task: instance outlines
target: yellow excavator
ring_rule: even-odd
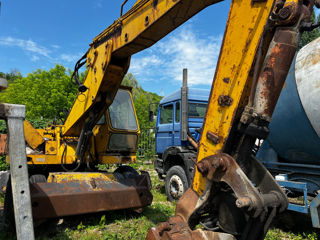
[[[253,149],[257,138],[264,139],[268,134],[268,125],[271,120],[272,114],[298,46],[301,32],[318,26],[310,24],[310,17],[314,4],[319,5],[318,0],[233,0],[230,9],[201,136],[192,185],[181,198],[177,204],[175,215],[148,232],[147,240],[172,239],[263,239],[273,218],[287,207],[287,200],[286,196],[267,170],[255,158]],[[28,156],[29,162],[34,164],[55,165],[59,164],[68,170],[78,170],[83,164],[88,166],[92,163],[129,163],[135,160],[135,153],[139,131],[129,90],[120,87],[121,82],[128,69],[131,55],[149,47],[205,8],[221,0],[138,0],[129,11],[123,14],[123,7],[129,0],[125,0],[122,4],[120,18],[96,37],[90,45],[88,52],[77,62],[73,78],[79,87],[79,94],[64,124],[44,130],[36,130],[29,126],[24,126],[31,132],[25,136],[32,150]],[[31,182],[31,198],[34,218],[44,218],[123,208],[139,209],[151,203],[150,179],[147,173],[139,174],[128,166],[123,166],[114,173],[74,172],[50,173],[46,181],[35,177]],[[88,71],[84,82],[79,81],[77,72],[85,63]],[[33,135],[38,135],[38,141],[34,140]]]

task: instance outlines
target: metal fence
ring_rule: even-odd
[[[155,129],[153,128],[143,128],[142,130],[141,128],[141,133],[139,141],[138,149],[138,153],[137,155],[139,159],[148,160],[149,160],[153,161],[156,155],[155,152]]]

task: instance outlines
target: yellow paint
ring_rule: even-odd
[[[24,123],[24,133],[26,142],[34,149],[35,149],[44,142],[44,140],[42,136],[37,129],[34,128],[29,121],[25,120]]]
[[[112,173],[80,173],[74,172],[76,173],[70,172],[71,173],[64,172],[66,173],[50,173],[48,177],[48,182],[52,182],[59,183],[65,181],[90,181],[93,179],[97,180],[112,181],[116,181],[116,179]]]
[[[129,156],[125,156],[109,155],[101,155],[103,156],[99,156],[99,162],[102,164],[109,164],[126,163],[135,163],[136,161],[136,155]]]
[[[114,23],[100,34],[93,40],[93,43],[97,42],[105,36],[109,34],[114,28],[120,25],[122,26],[122,34],[118,37],[114,38],[113,51],[115,51],[123,46],[139,35],[143,31],[154,22],[161,17],[165,15],[168,11],[181,2],[185,2],[187,4],[192,1],[178,1],[158,0],[157,7],[157,11],[154,12],[153,1],[143,0],[136,3],[135,6],[126,13]],[[145,23],[145,19],[148,16],[149,23],[146,27]],[[125,33],[128,37],[126,42],[125,40]]]
[[[243,96],[245,87],[248,80],[248,75],[254,59],[259,41],[261,37],[274,1],[270,0],[263,2],[257,2],[252,5],[252,1],[234,0],[232,2],[224,37],[224,43],[220,53],[219,63],[216,69],[214,82],[212,86],[204,127],[199,146],[199,151],[197,161],[199,161],[205,157],[215,154],[223,150],[224,145],[233,123],[233,117],[239,105],[241,97]],[[197,170],[193,182],[193,189],[201,195],[205,188],[206,180]],[[218,105],[218,97],[221,95],[229,95],[233,100],[231,107],[222,107]],[[210,131],[220,136],[221,140],[216,146],[206,138],[206,133]],[[224,78],[229,78],[229,84],[223,81]]]
[[[88,54],[87,59],[88,72],[85,80],[84,85],[88,87],[88,90],[83,93],[79,93],[64,125],[63,132],[64,135],[69,135],[69,133],[70,128],[74,126],[82,116],[91,106],[93,102],[97,100],[96,98],[99,90],[102,84],[105,69],[102,67],[108,65],[111,58],[112,43],[111,39],[95,49],[91,48]],[[79,136],[81,130],[81,126],[77,125],[74,134],[70,134],[70,135],[74,135]],[[84,94],[84,97],[80,96]]]
[[[48,154],[57,154],[57,142],[55,141],[46,141],[45,149],[45,153]]]
[[[46,154],[28,154],[27,156],[28,164],[33,165],[48,165],[52,164],[56,165],[60,165],[63,151],[64,151],[65,145],[61,145],[60,147],[59,154],[55,153],[51,153],[51,154],[46,151]],[[76,151],[76,145],[67,145],[67,148],[63,159],[63,163],[66,164],[73,164],[76,160],[75,149]],[[46,143],[49,146],[45,148],[56,147],[57,145],[56,141],[47,141]]]

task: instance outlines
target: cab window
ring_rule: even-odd
[[[161,105],[160,116],[160,124],[165,124],[174,122],[173,121],[173,104],[168,105],[162,106]]]
[[[189,103],[188,106],[188,117],[191,118],[204,118],[206,112],[207,104],[199,103]]]
[[[111,122],[112,127],[116,129],[129,130],[137,130],[138,128],[133,106],[131,97],[130,96],[129,92],[123,90],[119,90],[116,95],[113,102],[110,106],[109,109],[109,114]]]

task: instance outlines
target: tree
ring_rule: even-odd
[[[39,69],[29,74],[25,77],[20,76],[9,82],[8,89],[1,93],[0,98],[0,102],[5,102],[9,103],[22,104],[26,105],[26,119],[33,121],[31,122],[42,120],[52,120],[57,118],[61,119],[65,119],[64,109],[67,109],[71,107],[74,100],[77,95],[77,88],[70,80],[70,72],[67,73],[66,68],[60,65],[57,65],[48,71],[42,70]]]
[[[127,73],[129,74],[126,74],[121,84],[124,86],[128,86],[133,88],[134,89],[138,88],[139,87],[138,82],[132,73]]]
[[[320,32],[318,28],[315,29],[311,31],[306,31],[302,33],[301,38],[299,45],[299,48],[301,48],[310,42],[314,40],[319,37],[320,37]],[[313,9],[311,17],[311,21],[312,23],[316,23],[316,17],[315,12]],[[319,18],[320,16],[318,16],[318,21],[320,20]]]
[[[21,79],[22,78],[22,74],[18,71],[20,70],[15,69],[13,70],[9,73],[6,73],[0,72],[0,77],[5,79],[9,81],[8,82],[9,84],[13,82],[17,79]]]
[[[128,73],[124,78],[122,82],[122,85],[132,87],[132,92],[135,108],[140,126],[140,128],[151,128],[155,125],[154,124],[149,122],[149,109],[150,107],[153,112],[156,112],[156,107],[159,103],[161,99],[161,97],[154,93],[148,92],[142,89],[142,88],[138,83],[138,82],[132,73]],[[154,103],[151,105],[149,104]]]

